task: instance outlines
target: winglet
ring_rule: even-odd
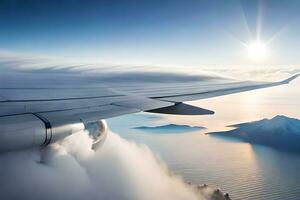
[[[298,77],[299,75],[300,77],[300,74],[295,74],[297,75],[294,75],[291,77],[287,79],[280,82],[280,83],[285,84],[287,84]]]

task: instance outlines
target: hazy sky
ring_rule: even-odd
[[[128,64],[182,65],[192,65],[196,66],[205,65],[295,65],[299,64],[300,42],[299,38],[300,32],[299,26],[300,20],[300,0],[267,0],[263,1],[249,0],[147,0],[111,0],[95,1],[73,0],[0,0],[0,38],[1,50],[5,51],[52,56],[74,60],[93,61]],[[261,42],[267,45],[268,55],[258,62],[249,58],[247,45],[256,40],[259,32],[261,36]]]

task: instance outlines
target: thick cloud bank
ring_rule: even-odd
[[[32,200],[47,199],[81,200],[108,199],[129,199],[127,200],[142,199],[150,200],[159,199],[171,200],[184,199],[219,199],[223,195],[218,194],[208,187],[198,189],[194,186],[188,185],[180,178],[171,174],[164,165],[158,161],[147,147],[126,141],[114,133],[110,133],[104,145],[96,152],[91,149],[92,141],[83,131],[65,139],[61,144],[55,144],[43,150],[30,150],[7,153],[0,155],[0,199],[28,199]]]
[[[222,81],[231,81],[214,73],[201,71],[191,73],[190,70],[184,70],[180,68],[175,68],[148,66],[133,66],[104,64],[84,64],[78,63],[58,62],[53,60],[14,56],[3,56],[0,51],[0,86],[9,88],[14,87],[23,88],[24,86],[32,88],[41,87],[80,87],[103,86],[111,87],[117,84],[124,84],[128,85],[142,82],[151,84],[156,83],[176,83]]]

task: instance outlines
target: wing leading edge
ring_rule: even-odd
[[[190,93],[184,93],[171,95],[161,96],[155,96],[151,98],[158,99],[164,101],[166,101],[178,103],[182,102],[189,101],[204,99],[220,96],[228,95],[231,94],[244,92],[259,89],[277,86],[290,83],[293,80],[297,78],[300,74],[296,74],[289,78],[282,81],[276,82],[244,82],[238,83],[240,82],[234,83],[232,84],[227,87],[219,88],[215,89],[201,90],[198,92],[197,91]]]

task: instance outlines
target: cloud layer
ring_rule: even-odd
[[[6,153],[0,155],[0,199],[20,199],[29,200],[50,199],[79,200],[84,199],[88,200],[101,199],[122,199],[126,200],[141,199],[168,199],[172,200],[195,199],[211,199],[214,191],[208,187],[203,188],[200,190],[193,186],[187,184],[180,178],[172,174],[162,163],[157,160],[146,146],[136,144],[125,140],[113,133],[109,133],[107,140],[101,148],[96,152],[91,149],[92,141],[85,132],[81,132],[67,138],[59,144],[54,144],[44,150],[33,149],[22,151]]]
[[[182,83],[200,81],[211,81],[224,80],[224,78],[215,74],[201,71],[191,73],[191,70],[187,70],[183,68],[146,66],[134,66],[106,64],[87,64],[73,63],[61,61],[55,61],[51,59],[26,58],[18,56],[2,56],[0,51],[0,83],[2,87],[19,87],[15,84],[20,83],[29,87],[34,87],[34,85],[47,85],[51,84],[51,86],[60,85],[73,87],[78,85],[83,86],[89,83],[89,86],[106,84],[127,83],[127,84],[139,82],[150,83],[175,83],[180,82]]]

